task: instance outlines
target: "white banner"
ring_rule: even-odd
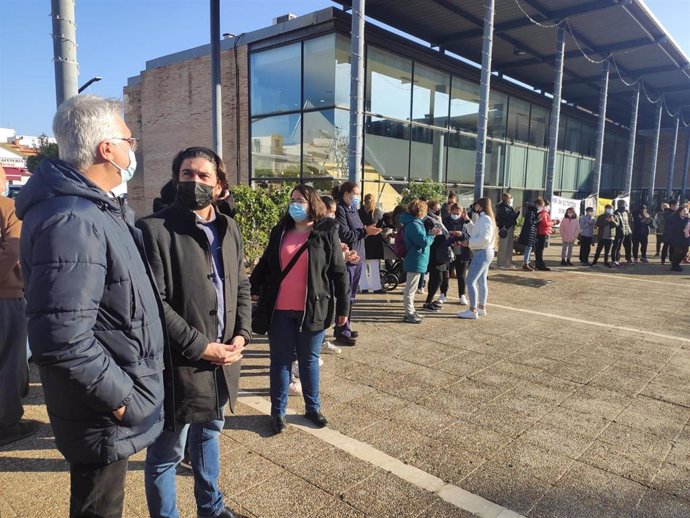
[[[576,214],[579,218],[580,212],[581,200],[565,198],[557,196],[552,196],[550,215],[552,219],[562,220],[568,208],[572,207],[575,211]]]

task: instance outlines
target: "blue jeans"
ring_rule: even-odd
[[[479,305],[484,306],[486,303],[488,295],[487,277],[490,265],[494,257],[494,249],[486,249],[473,251],[473,256],[469,268],[466,281],[470,308],[477,308],[477,285],[479,288]]]
[[[531,252],[532,252],[532,247],[530,246],[525,246],[524,256],[523,258],[524,264],[529,264]]]
[[[350,311],[347,322],[345,326],[340,326],[336,325],[334,334],[336,338],[339,336],[351,337],[351,330],[350,326],[351,322],[350,314],[351,315],[358,286],[359,286],[363,268],[362,264],[363,258],[357,264],[347,264],[347,271],[351,290],[350,291]]]
[[[152,518],[179,518],[179,512],[176,502],[176,488],[175,479],[177,466],[183,460],[186,440],[189,434],[189,449],[194,479],[194,492],[199,516],[213,516],[220,513],[224,508],[223,496],[218,486],[218,479],[220,468],[220,458],[219,435],[224,426],[224,420],[213,420],[208,422],[187,424],[174,431],[165,429],[152,445],[148,447],[145,465],[145,489],[149,513]]]
[[[320,410],[319,389],[319,366],[318,361],[322,342],[326,331],[311,332],[305,330],[299,331],[302,319],[302,312],[275,310],[268,335],[270,351],[270,382],[271,416],[284,416],[286,412],[288,393],[291,376],[291,364],[297,358],[306,412],[315,412]]]

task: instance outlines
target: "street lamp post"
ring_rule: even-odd
[[[92,84],[101,80],[103,78],[99,76],[95,76],[88,81],[78,89],[78,93],[80,93],[90,86]]]

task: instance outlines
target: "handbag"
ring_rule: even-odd
[[[252,330],[254,334],[265,335],[268,331],[271,321],[271,314],[264,309],[265,301],[263,300],[263,296],[260,296],[258,302],[252,309]],[[304,243],[281,272],[278,284],[280,286],[289,273],[308,246],[309,239]]]
[[[507,228],[503,227],[501,227],[498,232],[499,238],[503,239],[507,237],[508,236],[508,232]]]

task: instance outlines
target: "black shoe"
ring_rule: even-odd
[[[281,433],[285,431],[287,427],[287,424],[284,416],[272,416],[271,421],[271,427],[273,431],[276,435]]]
[[[587,261],[581,261],[581,266],[590,266],[590,263]]]
[[[380,290],[376,290],[372,293],[377,294],[385,294],[386,292],[386,290],[382,289],[378,289]]]
[[[561,266],[567,266],[567,263],[565,259],[562,259],[561,262]]]
[[[607,267],[612,268],[612,264],[608,262],[604,262],[604,265]]]
[[[421,309],[425,311],[432,312],[437,312],[440,310],[432,303],[424,303]]]
[[[334,342],[339,345],[346,346],[355,346],[356,344],[356,339],[352,337],[348,337],[343,335],[340,335],[334,339]]]
[[[551,269],[545,265],[537,265],[536,268],[536,270],[543,271],[551,271]]]
[[[594,261],[589,264],[590,267],[596,266],[597,262],[595,259]]]
[[[304,416],[319,428],[323,428],[323,427],[327,426],[328,422],[327,420],[319,410],[315,412],[305,412]]]
[[[0,437],[0,446],[4,446],[23,439],[27,438],[36,433],[40,423],[32,420],[23,420],[3,431]]]
[[[358,331],[352,330],[350,332],[350,336],[355,339],[358,338],[359,334]]]
[[[672,266],[670,271],[681,272],[683,271],[683,268],[679,266]]]
[[[226,507],[225,506],[224,510],[217,514],[213,515],[213,517],[208,517],[209,518],[238,518],[238,515],[233,512],[233,511]],[[199,516],[198,518],[207,518],[207,517],[203,517]]]
[[[567,262],[566,260],[566,265],[569,266],[574,266],[572,262],[568,260]]]

